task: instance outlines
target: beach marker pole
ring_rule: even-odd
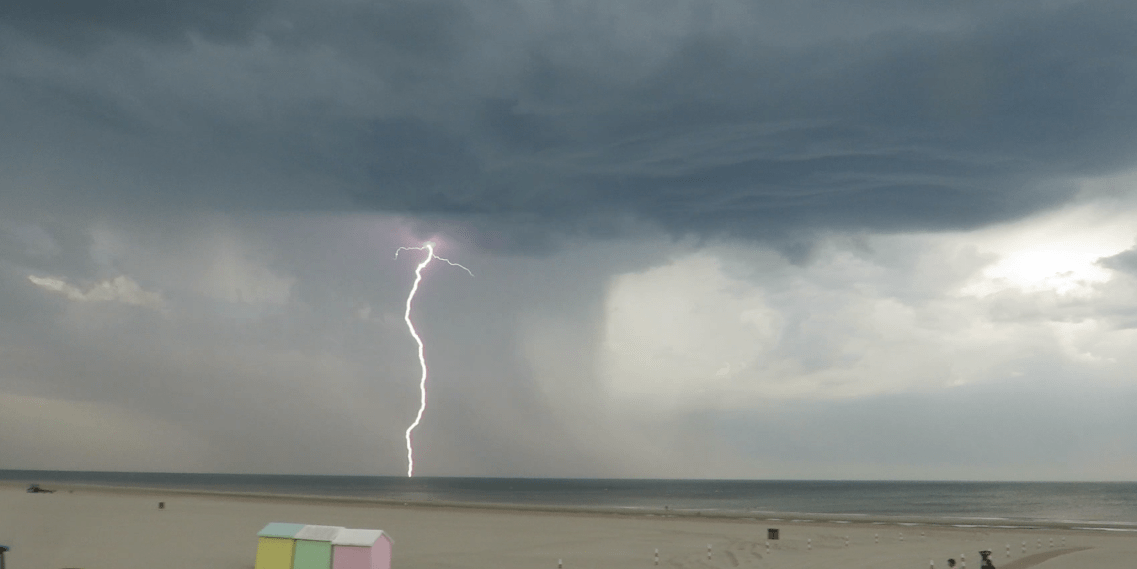
[[[654,554],[654,565],[658,566],[659,564],[659,552],[658,548],[656,548]]]
[[[710,560],[712,559],[712,548],[711,544],[707,544],[707,559]]]
[[[1054,547],[1054,542],[1053,538],[1050,538],[1049,543],[1049,547],[1052,548]]]
[[[901,532],[899,532],[899,541],[902,542],[904,541],[903,533]]]
[[[1022,544],[1022,554],[1024,554],[1025,556],[1026,550],[1026,541],[1023,541]]]
[[[1006,544],[1006,556],[1009,558],[1011,556],[1010,549],[1010,543]]]
[[[879,534],[874,534],[874,544],[878,544],[879,542]]]
[[[766,548],[766,554],[769,555],[770,551],[770,542],[768,541],[765,542]]]
[[[849,536],[845,536],[845,547],[848,547],[849,545]]]
[[[1064,535],[1061,539],[1062,545],[1062,547],[1065,547],[1066,543],[1065,542],[1066,539]]]
[[[961,569],[966,569],[966,555],[961,553],[960,557],[961,559]]]
[[[1041,540],[1040,537],[1037,541],[1037,549],[1041,549]]]
[[[812,548],[811,543],[811,538],[809,539],[807,539],[807,550],[810,551],[811,551]]]

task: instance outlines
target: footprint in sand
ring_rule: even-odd
[[[730,562],[733,567],[738,567],[739,563],[736,557],[732,552],[728,551],[725,551],[726,555],[729,559]]]

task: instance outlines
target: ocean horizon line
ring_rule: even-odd
[[[678,478],[656,477],[615,477],[589,476],[561,477],[514,475],[510,476],[470,475],[416,475],[412,477],[398,474],[327,474],[259,472],[187,471],[141,470],[0,469],[0,480],[6,475],[37,473],[35,474],[156,475],[193,476],[302,477],[355,478],[441,480],[500,480],[630,482],[640,481],[663,482],[751,482],[774,483],[782,482],[795,483],[868,483],[1003,484],[1137,484],[1137,480],[1104,479],[990,479],[874,478]]]

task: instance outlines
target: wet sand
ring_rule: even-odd
[[[565,568],[654,568],[654,551],[658,548],[660,568],[824,568],[861,569],[946,567],[949,556],[978,569],[980,550],[989,549],[998,569],[1130,568],[1137,557],[1137,533],[1118,527],[1094,530],[1074,529],[1078,524],[1053,523],[1043,527],[958,527],[962,521],[925,517],[899,518],[764,514],[760,516],[718,517],[712,512],[661,512],[498,507],[449,504],[407,504],[349,499],[117,489],[59,485],[55,494],[26,494],[22,485],[0,485],[0,543],[13,548],[6,556],[8,569],[88,569],[179,568],[252,569],[258,530],[272,521],[382,529],[394,538],[393,567],[431,569],[491,568],[510,569],[556,568],[559,558]],[[767,540],[767,528],[779,528],[780,540]]]

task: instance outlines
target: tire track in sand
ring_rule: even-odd
[[[1090,547],[1075,547],[1048,551],[1027,556],[1021,558],[1000,566],[1000,569],[1025,569],[1039,564],[1052,558],[1067,554],[1090,549]]]

